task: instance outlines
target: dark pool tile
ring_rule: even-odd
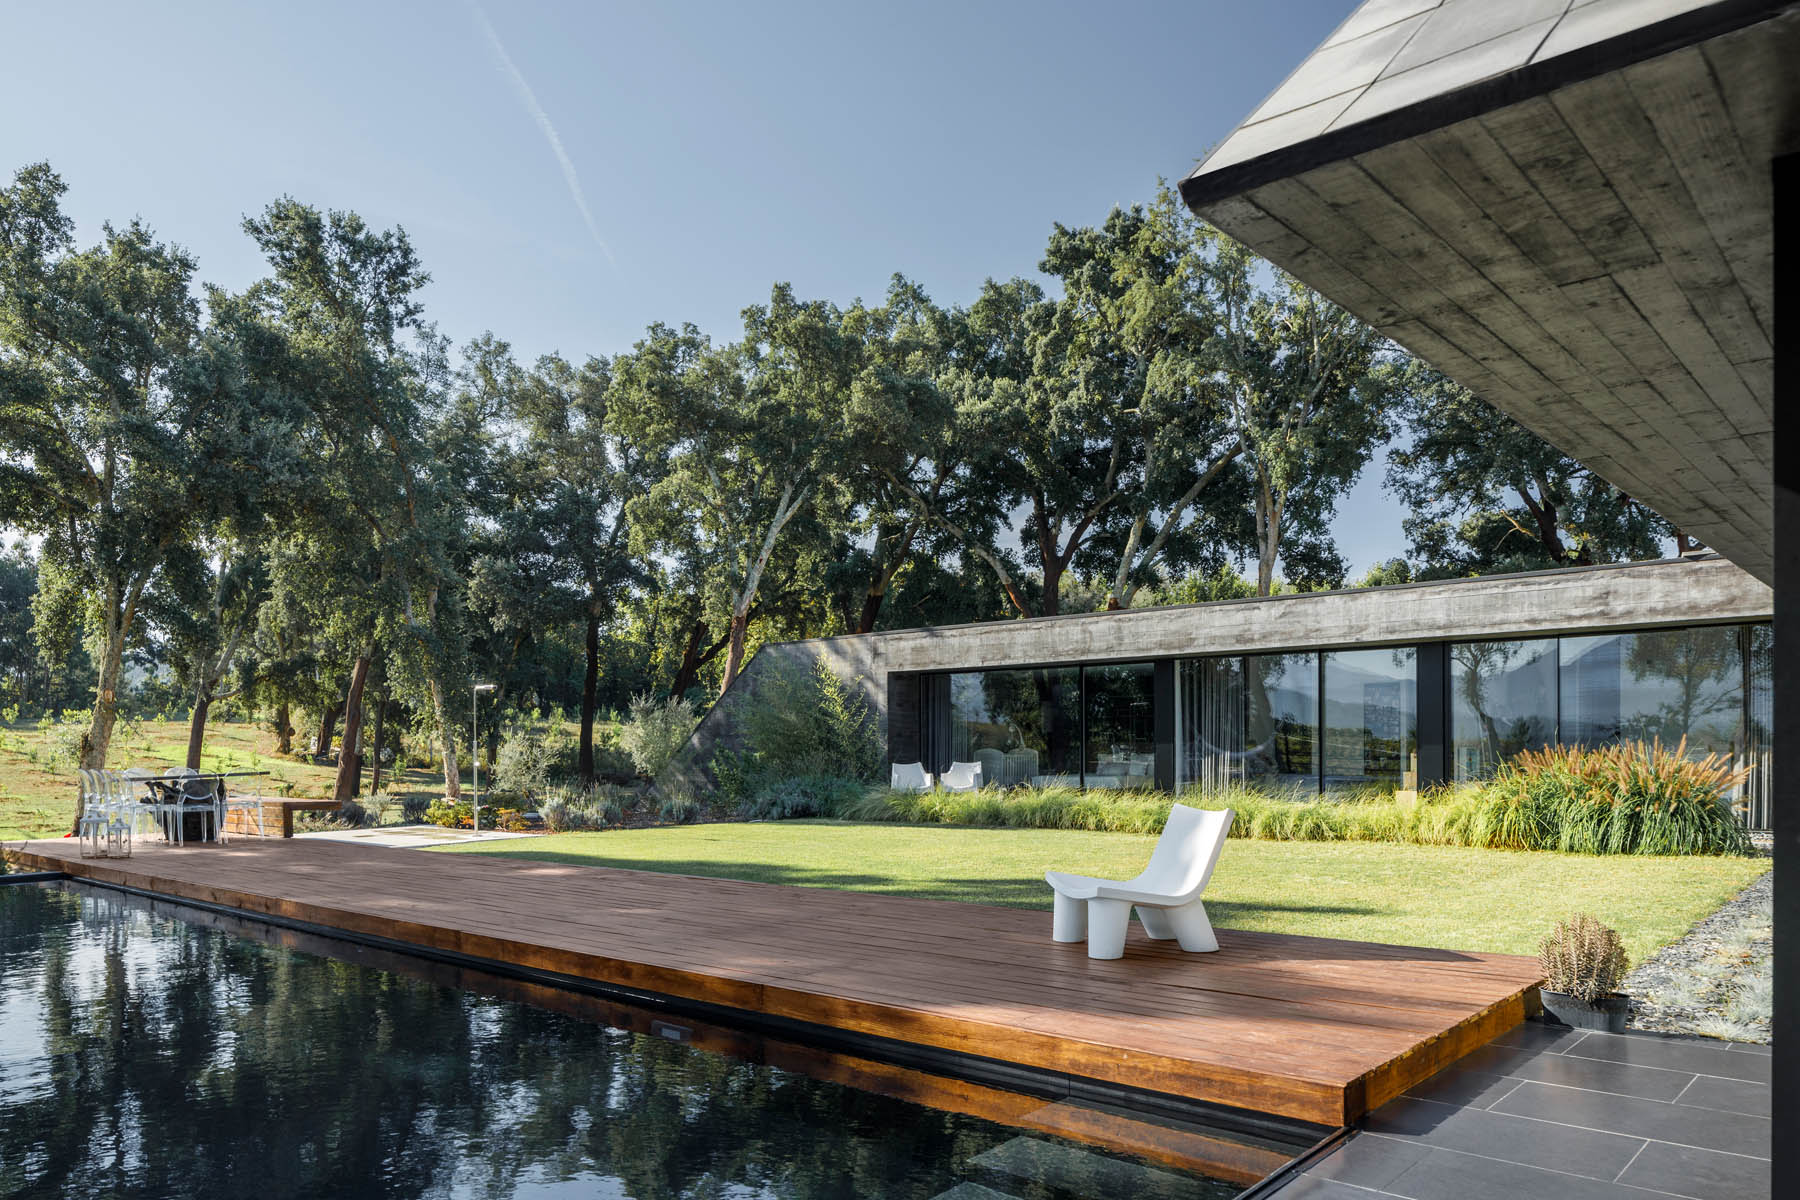
[[[1433,1150],[1391,1184],[1388,1191],[1411,1200],[1648,1200],[1644,1192],[1605,1180],[1578,1177],[1524,1165],[1441,1149]]]
[[[1562,1053],[1589,1035],[1587,1031],[1574,1029],[1564,1026],[1549,1025],[1538,1021],[1528,1021],[1495,1038],[1491,1044],[1516,1046]]]
[[[1365,1188],[1381,1189],[1416,1162],[1428,1151],[1417,1142],[1388,1137],[1368,1132],[1361,1132],[1351,1138],[1330,1154],[1310,1165],[1305,1173],[1310,1176]]]
[[[1766,1083],[1771,1076],[1768,1058],[1732,1050],[1728,1044],[1685,1039],[1627,1035],[1592,1034],[1566,1052],[1570,1055],[1649,1067],[1719,1076]]]
[[[1769,1154],[1770,1122],[1764,1118],[1597,1092],[1570,1089],[1528,1082],[1489,1110],[1629,1136],[1764,1157]]]
[[[1380,1200],[1386,1193],[1374,1192],[1333,1180],[1302,1174],[1274,1193],[1274,1200]]]
[[[1771,1112],[1771,1087],[1766,1084],[1701,1075],[1695,1077],[1694,1081],[1676,1100],[1681,1105],[1768,1117]]]
[[[1403,1099],[1383,1107],[1367,1119],[1366,1128],[1371,1132],[1418,1142],[1422,1145],[1456,1150],[1572,1174],[1611,1180],[1644,1145],[1641,1138],[1532,1120],[1519,1116]]]
[[[1770,1165],[1767,1160],[1720,1153],[1699,1148],[1672,1146],[1652,1142],[1620,1177],[1619,1182],[1705,1200],[1763,1200],[1770,1195],[1771,1183]]]
[[[1513,1077],[1466,1069],[1458,1066],[1446,1070],[1408,1089],[1406,1096],[1475,1108],[1486,1108],[1518,1086],[1521,1080]]]
[[[1694,1077],[1693,1071],[1677,1071],[1600,1058],[1593,1058],[1528,1047],[1489,1044],[1474,1051],[1456,1064],[1459,1069],[1661,1100],[1672,1100]]]

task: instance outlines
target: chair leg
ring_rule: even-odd
[[[1054,896],[1053,919],[1053,940],[1062,943],[1081,942],[1087,935],[1088,925],[1087,901],[1074,899],[1057,892]]]
[[[1157,940],[1166,940],[1174,938],[1176,934],[1170,922],[1166,910],[1137,906],[1137,915],[1148,937]]]
[[[1087,956],[1091,959],[1119,959],[1123,954],[1127,927],[1132,906],[1128,901],[1096,898],[1088,902],[1088,947]]]
[[[1197,899],[1177,909],[1166,910],[1166,917],[1182,949],[1188,952],[1213,952],[1220,948],[1202,902]]]

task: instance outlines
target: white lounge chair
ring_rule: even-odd
[[[1177,803],[1173,808],[1146,869],[1131,881],[1116,881],[1049,871],[1045,878],[1054,891],[1053,939],[1058,942],[1077,942],[1086,937],[1090,959],[1116,959],[1122,956],[1130,913],[1134,905],[1147,935],[1154,939],[1175,939],[1186,952],[1215,952],[1219,947],[1201,900],[1233,820],[1233,810],[1201,810]]]
[[[896,790],[930,791],[933,786],[932,776],[924,770],[921,762],[891,764],[890,786]]]
[[[948,769],[939,776],[939,783],[945,790],[955,792],[977,790],[983,786],[984,776],[982,764],[974,762],[953,762]]]

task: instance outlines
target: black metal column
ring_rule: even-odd
[[[1166,792],[1173,792],[1175,788],[1175,745],[1178,734],[1176,726],[1176,661],[1167,659],[1154,662],[1152,700],[1154,735],[1154,773],[1156,787]]]
[[[1771,822],[1774,833],[1774,984],[1772,1117],[1773,1121],[1773,1196],[1800,1196],[1800,1156],[1791,1133],[1800,1129],[1800,877],[1800,686],[1786,680],[1800,680],[1800,534],[1800,412],[1800,258],[1800,155],[1789,155],[1773,161],[1775,362],[1773,471],[1774,475],[1773,549],[1774,559],[1774,699]]]
[[[1450,774],[1450,647],[1447,642],[1423,643],[1416,650],[1418,787],[1422,790],[1446,782]]]

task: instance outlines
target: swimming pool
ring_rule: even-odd
[[[948,1200],[1229,1197],[1288,1158],[1293,1147],[950,1080],[554,988],[525,983],[72,882],[0,885],[0,1196],[238,1197],[375,1196],[767,1198],[890,1197]]]

